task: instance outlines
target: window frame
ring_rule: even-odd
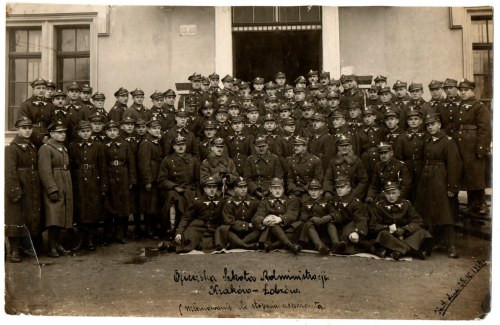
[[[323,6],[314,6],[319,8],[319,20],[312,22],[293,22],[289,21],[285,22],[280,21],[280,8],[285,6],[273,6],[273,22],[251,22],[245,23],[235,22],[234,17],[234,10],[239,7],[232,6],[231,9],[231,27],[240,27],[263,26],[279,26],[294,25],[298,26],[319,25],[321,26],[323,21]],[[248,7],[252,7],[252,9],[260,6],[245,6]],[[255,16],[255,12],[256,11],[252,10],[253,16]],[[306,6],[293,6],[296,7],[308,7]],[[299,18],[300,16],[300,8],[299,10]],[[252,19],[255,20],[255,18]]]
[[[55,58],[56,60],[56,74],[57,78],[56,83],[58,89],[64,90],[62,86],[65,82],[69,82],[70,80],[62,80],[62,72],[63,74],[62,61],[63,59],[72,58],[70,59],[89,58],[90,60],[90,36],[89,39],[89,51],[66,51],[60,50],[61,41],[62,35],[61,31],[65,29],[71,30],[71,29],[75,30],[75,40],[76,38],[76,29],[89,29],[89,37],[90,35],[90,25],[80,24],[78,25],[67,25],[57,26],[55,31],[56,33],[56,42],[55,46],[56,54]],[[77,80],[71,80],[81,83],[90,83],[90,80],[85,80],[81,81]],[[89,63],[89,78],[91,68]],[[76,71],[75,72],[75,78],[76,76]]]
[[[494,23],[492,14],[478,14],[470,16],[470,22],[475,21],[486,21],[486,43],[479,43],[471,42],[472,50],[472,57],[474,57],[474,51],[479,50],[486,50],[488,55],[487,63],[488,65],[488,69],[486,73],[478,73],[474,72],[474,63],[472,67],[473,79],[474,81],[476,76],[481,77],[485,77],[485,81],[489,79],[492,83],[493,77],[493,64],[492,59],[493,53],[493,39],[489,36],[490,30],[489,32],[488,22],[491,21]],[[484,102],[491,103],[492,99],[492,95],[491,98],[485,97],[477,98]],[[491,96],[493,93],[493,86],[491,83]]]

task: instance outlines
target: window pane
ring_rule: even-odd
[[[279,21],[282,22],[299,22],[299,7],[279,7]]]
[[[79,51],[89,51],[89,29],[77,29],[76,36],[76,50]]]
[[[13,106],[20,106],[21,103],[25,100],[29,98],[28,93],[28,83],[17,83],[13,84],[14,90]]]
[[[13,41],[13,46],[12,50],[16,52],[27,52],[28,46],[28,31],[26,30],[16,30],[15,32],[14,30]]]
[[[494,21],[490,20],[488,22],[488,39],[490,43],[493,43],[494,37],[494,29],[493,22]]]
[[[41,59],[29,59],[28,62],[28,81],[30,82],[36,79],[40,76],[40,67]]]
[[[257,23],[270,23],[274,22],[274,7],[254,7],[254,22]]]
[[[40,30],[30,30],[29,33],[29,46],[28,51],[31,52],[41,52],[40,46],[41,32]]]
[[[476,74],[490,73],[488,63],[488,50],[474,50],[473,53],[473,72]]]
[[[481,99],[491,99],[492,97],[492,81],[491,76],[474,76],[474,81],[476,84],[474,91],[476,98]]]
[[[28,76],[27,69],[27,64],[28,60],[26,59],[17,59],[13,60],[13,77],[14,77],[12,81],[27,81],[27,74]]]
[[[76,50],[75,29],[62,29],[61,31],[60,38],[61,36],[60,42],[61,46],[60,50],[65,51],[71,51],[71,52]]]
[[[62,80],[65,81],[74,81],[75,79],[75,59],[71,58],[67,59],[62,59]]]
[[[233,22],[236,23],[249,23],[253,22],[253,7],[245,6],[241,6],[243,7],[233,7]]]
[[[77,59],[76,60],[76,80],[86,80],[90,79],[90,62],[89,58],[79,58]]]
[[[320,12],[320,7],[316,6],[301,6],[300,9],[300,21],[303,22],[319,22],[321,21]]]
[[[482,20],[473,21],[475,20],[471,21],[471,34],[472,42],[475,43],[487,43],[486,25],[486,21]]]

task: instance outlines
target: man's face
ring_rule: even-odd
[[[216,133],[216,129],[214,128],[209,128],[204,130],[204,133],[207,139],[208,137],[209,139],[214,138],[214,137]]]
[[[437,100],[441,98],[441,94],[442,94],[441,88],[433,88],[431,89],[430,90],[431,98],[435,100]]]
[[[66,138],[66,131],[53,131],[49,133],[51,137],[52,138],[58,142],[64,142]]]
[[[392,95],[390,92],[385,92],[379,95],[380,100],[382,103],[386,103],[390,102]]]
[[[275,198],[279,198],[283,195],[284,191],[284,190],[283,186],[271,186],[270,189],[270,191],[273,197]]]
[[[326,107],[327,103],[327,101],[326,97],[324,98],[322,98],[318,100],[318,105],[321,107]]]
[[[142,105],[144,101],[144,95],[136,95],[138,96],[133,96],[133,102],[137,105]]]
[[[33,131],[33,127],[31,126],[22,126],[18,128],[18,135],[23,138],[26,139],[28,139],[31,135]]]
[[[286,85],[285,84],[286,80],[287,79],[283,77],[279,77],[275,79],[277,85],[278,84],[280,86]]]
[[[254,84],[254,89],[257,91],[262,91],[263,87],[264,89],[264,84],[258,83],[256,84]]]
[[[161,133],[161,126],[154,126],[152,127],[151,127],[147,129],[149,133],[150,134],[155,137],[159,137]]]
[[[198,80],[191,82],[191,84],[192,88],[196,90],[201,88],[201,81],[199,80]]]
[[[353,109],[349,109],[349,115],[351,119],[355,119],[359,117],[361,113],[361,112],[360,108],[355,108]]]
[[[117,127],[113,127],[108,129],[105,131],[107,137],[111,139],[114,139],[118,137],[119,133],[119,129]]]
[[[328,105],[333,108],[338,107],[340,102],[339,98],[331,98],[329,99],[328,100]]]
[[[315,200],[321,197],[322,193],[323,193],[322,189],[319,189],[315,188],[313,189],[309,189],[308,192],[310,196],[313,200]]]
[[[284,94],[285,97],[289,99],[294,97],[294,93],[293,89],[287,89]]]
[[[290,110],[281,110],[279,114],[280,114],[280,118],[283,119],[285,119],[289,117],[290,115]]]
[[[235,106],[230,106],[232,107],[229,107],[228,111],[229,115],[234,116],[238,115],[240,111],[239,112],[239,108]]]
[[[398,117],[392,116],[388,116],[390,117],[385,118],[385,123],[387,127],[391,130],[395,129],[398,125],[399,121],[400,120],[396,118]]]
[[[343,126],[346,122],[344,118],[339,117],[335,117],[332,122],[334,128],[339,128]]]
[[[460,96],[462,100],[466,100],[474,96],[474,93],[472,89],[466,88],[461,88],[460,91]]]
[[[71,89],[67,91],[67,95],[70,100],[74,100],[78,99],[80,95],[80,91],[79,90]]]
[[[217,157],[221,157],[222,155],[224,150],[224,146],[215,145],[211,147],[212,151]]]
[[[351,189],[350,185],[346,184],[347,185],[336,186],[336,190],[337,194],[339,197],[343,197],[349,194]]]
[[[205,83],[207,84],[202,83],[201,86],[201,90],[204,91],[208,91],[209,87],[210,87],[210,83]]]
[[[235,192],[237,196],[242,197],[244,197],[247,193],[248,189],[247,186],[236,186],[234,189]]]
[[[296,128],[296,126],[294,125],[285,125],[283,128],[284,130],[290,134],[293,134],[295,132]]]
[[[210,86],[213,87],[218,87],[219,83],[219,79],[210,79]]]
[[[197,105],[187,105],[186,108],[187,111],[192,114],[197,111]]]
[[[202,113],[206,118],[207,116],[207,118],[212,116],[214,112],[214,111],[213,107],[203,107],[202,109]]]
[[[223,105],[224,104],[227,102],[228,98],[226,94],[222,94],[224,95],[220,95],[217,100],[219,104]]]
[[[387,151],[381,152],[379,154],[381,162],[386,162],[390,160],[390,159],[393,155],[393,151],[391,150]]]
[[[104,123],[102,122],[91,122],[91,128],[93,133],[98,133],[102,132],[104,125]]]
[[[294,144],[294,153],[299,155],[303,153],[307,150],[307,147],[305,145],[301,144]]]
[[[62,108],[64,106],[66,97],[64,96],[57,96],[53,98],[53,105],[58,108]]]
[[[121,125],[121,129],[128,134],[129,134],[133,133],[135,126],[135,124],[133,123],[124,123]]]
[[[407,88],[405,87],[396,87],[395,91],[397,98],[404,98],[406,96],[407,92]]]
[[[179,125],[181,127],[185,127],[187,123],[188,117],[182,116],[176,116],[175,118],[177,125]]]
[[[368,126],[373,124],[375,120],[375,115],[373,114],[366,114],[363,116],[364,124]]]
[[[255,149],[257,153],[257,154],[262,155],[266,153],[268,148],[268,145],[266,144],[261,144],[257,146],[256,145]]]
[[[305,93],[301,91],[297,92],[295,94],[295,101],[303,101],[305,97]]]
[[[92,133],[92,132],[91,128],[85,128],[77,131],[78,136],[84,140],[88,140],[90,137]]]
[[[228,114],[225,112],[219,112],[216,114],[216,118],[220,123],[224,123],[226,122],[228,118]]]
[[[417,100],[421,98],[423,94],[423,90],[419,89],[414,90],[410,91],[410,95],[413,100]]]
[[[387,81],[379,80],[375,82],[375,85],[380,88],[386,87],[387,83],[385,82]]]
[[[80,98],[83,99],[81,100],[86,102],[90,100],[91,94],[90,92],[81,92],[80,97]]]
[[[420,117],[416,116],[410,116],[408,119],[408,126],[411,128],[418,128],[420,127],[422,123],[422,119]]]
[[[208,185],[203,187],[204,191],[208,197],[214,197],[217,191],[217,186],[213,185]]]
[[[51,98],[52,95],[55,90],[55,89],[51,87],[47,87],[44,95],[45,95],[46,98]]]
[[[270,132],[274,130],[276,127],[276,122],[274,121],[265,121],[264,123],[264,127],[266,131]]]
[[[232,90],[233,84],[232,82],[223,82],[223,85],[225,89]]]
[[[140,136],[144,136],[146,134],[147,130],[147,129],[146,125],[136,125],[135,129],[138,135]],[[161,129],[160,127],[160,131],[161,133]]]
[[[368,92],[368,97],[373,100],[378,99],[378,94],[377,90],[371,89],[369,89]]]
[[[164,100],[166,104],[172,106],[170,105],[174,105],[176,96],[171,95],[164,97]]]
[[[400,195],[400,190],[398,189],[390,189],[392,190],[384,191],[384,194],[386,198],[389,203],[395,203],[398,199]]]
[[[440,131],[441,127],[441,123],[437,121],[435,121],[426,124],[426,128],[428,132],[430,135],[434,135],[438,133]]]
[[[328,84],[329,82],[329,78],[327,77],[324,77],[320,78],[320,84],[324,86]]]
[[[314,108],[308,108],[302,111],[302,116],[307,119],[313,116],[315,111],[314,112]]]
[[[251,105],[252,101],[251,99],[243,99],[242,103],[243,105],[243,107],[247,108]]]
[[[122,104],[126,105],[128,101],[128,96],[129,98],[128,94],[126,95],[122,95],[116,96],[116,100],[121,104]]]
[[[105,100],[97,99],[99,100],[93,100],[93,103],[96,108],[102,109],[104,108]]]
[[[339,152],[343,155],[344,155],[348,154],[352,152],[352,145],[348,144],[338,145]]]
[[[310,92],[310,96],[312,97],[316,97],[319,92],[319,89],[311,89]]]
[[[254,123],[258,120],[259,116],[259,115],[258,111],[252,111],[247,113],[247,117],[250,122]]]
[[[313,129],[315,130],[319,130],[319,129],[323,128],[323,127],[325,124],[325,122],[321,120],[314,120],[312,124],[313,125]]]
[[[233,84],[233,88],[232,88],[234,92],[239,92],[239,85]]]
[[[268,103],[267,106],[268,106],[270,110],[274,111],[276,110],[278,106],[278,102],[272,101]]]
[[[344,89],[344,90],[348,90],[354,87],[354,82],[351,80],[347,80],[343,82],[342,85]]]
[[[180,154],[184,154],[186,151],[186,144],[174,144],[173,146],[175,153]]]
[[[32,88],[33,95],[39,97],[43,97],[46,91],[47,87],[44,85],[36,85],[36,86]]]
[[[237,132],[241,132],[244,126],[243,122],[239,122],[235,123],[232,123],[231,125],[234,131]]]
[[[456,87],[444,87],[444,90],[447,96],[450,97],[456,97],[458,93],[458,88]]]
[[[319,76],[315,74],[311,75],[309,78],[308,76],[308,80],[310,83],[314,83],[318,82],[319,78]]]

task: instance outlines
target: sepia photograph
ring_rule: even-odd
[[[493,164],[493,60],[494,24],[492,3],[372,3],[284,1],[264,2],[183,2],[48,1],[4,2],[4,148],[3,152],[4,288],[3,316],[8,322],[33,321],[39,316],[96,316],[164,318],[162,322],[221,318],[291,320],[492,320]]]

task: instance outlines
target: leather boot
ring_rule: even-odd
[[[294,254],[298,254],[301,250],[301,246],[297,244],[287,243],[289,244],[286,244],[287,249]]]
[[[308,234],[317,251],[322,255],[327,255],[329,252],[328,248],[326,248],[320,238],[316,230],[313,225],[311,225],[308,230]]]
[[[448,248],[448,253],[449,253],[448,257],[451,258],[459,258],[459,256],[456,248],[455,245],[450,245]]]
[[[9,237],[9,242],[11,247],[10,262],[14,263],[18,263],[22,261],[21,258],[19,248],[19,238],[17,237]]]

